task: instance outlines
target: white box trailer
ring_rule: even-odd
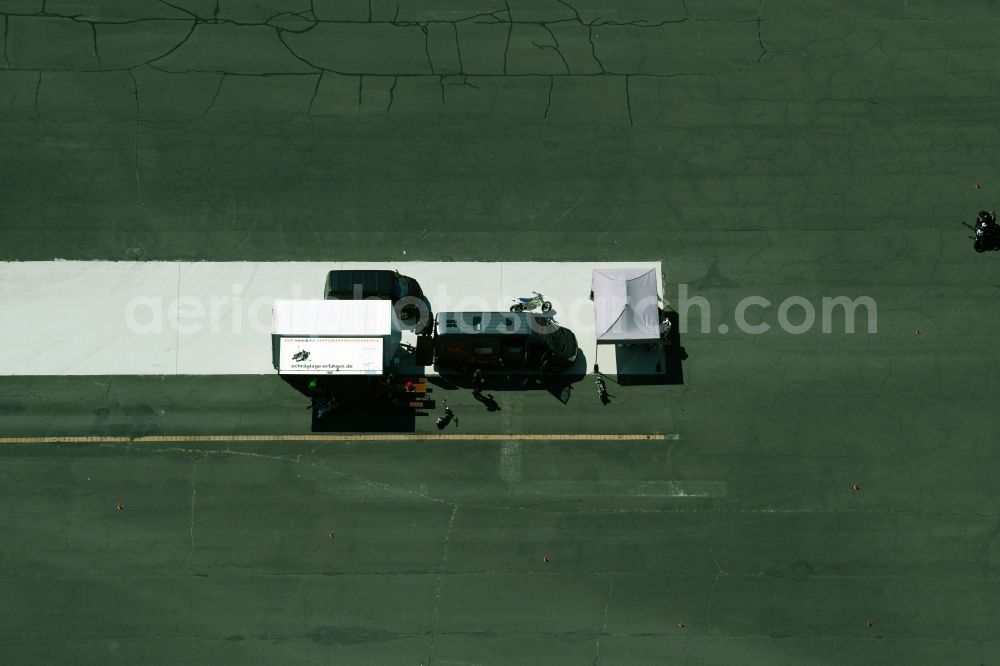
[[[401,325],[389,300],[274,300],[272,343],[273,365],[279,374],[335,375],[380,375],[391,362],[399,346],[401,335]]]

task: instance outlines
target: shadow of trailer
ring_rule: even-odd
[[[374,376],[325,376],[283,375],[282,379],[305,397],[304,408],[311,410],[311,432],[414,432],[418,418],[428,417],[436,405],[431,395],[434,390],[429,384],[426,377],[412,376],[397,376],[391,374]]]

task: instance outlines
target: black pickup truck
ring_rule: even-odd
[[[330,271],[327,276],[323,297],[328,300],[356,300],[373,298],[392,301],[399,319],[408,324],[417,323],[422,308],[426,311],[427,323],[431,321],[430,309],[419,284],[415,279],[402,275],[398,271],[346,269]]]

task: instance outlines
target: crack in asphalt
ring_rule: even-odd
[[[609,610],[614,588],[614,582],[612,579],[609,583],[609,589],[603,613],[603,621],[600,636],[608,636],[607,630]],[[595,655],[592,664],[596,666],[600,657],[600,640],[598,637],[595,641]]]
[[[296,34],[305,34],[316,28],[321,22],[313,17],[308,17],[304,16],[305,12],[297,14],[280,14],[273,17],[269,18],[267,22],[263,24],[269,27],[281,29]],[[294,29],[290,27],[272,24],[272,21],[281,16],[286,16],[296,16],[310,23],[310,26],[300,29]],[[254,26],[259,24],[250,24]],[[245,24],[237,24],[241,25]]]
[[[321,67],[311,62],[296,52],[291,47],[284,38],[284,34],[285,30],[280,28],[274,28],[277,34],[279,40],[284,47],[292,56],[313,69],[323,71],[334,71],[327,68]]]
[[[425,26],[431,24],[485,23],[535,25],[565,23],[575,23],[585,26],[626,26],[638,28],[655,28],[667,25],[691,22],[708,23],[739,23],[752,21],[757,19],[697,18],[691,17],[685,6],[686,17],[676,19],[665,19],[654,22],[644,19],[625,21],[597,17],[590,21],[584,21],[579,12],[560,0],[556,0],[574,12],[574,18],[552,19],[545,21],[514,20],[512,10],[508,7],[490,12],[470,15],[459,19],[443,19],[427,18],[419,21],[398,19],[399,8],[398,4],[393,19],[376,21],[370,15],[367,20],[355,19],[319,19],[311,9],[300,12],[280,12],[261,20],[254,21],[220,18],[215,14],[204,16],[163,0],[156,0],[187,15],[187,19],[174,16],[147,16],[129,19],[106,19],[98,20],[80,15],[53,13],[45,11],[38,13],[14,12],[3,12],[4,16],[56,18],[83,23],[122,25],[154,21],[189,21],[217,25],[230,25],[248,27],[275,26],[271,23],[282,16],[294,16],[315,24],[367,25],[380,23],[399,27],[412,26]],[[955,20],[962,17],[923,17],[907,19],[911,21],[940,21]],[[281,29],[293,32],[308,32],[312,27],[297,31],[286,28]],[[500,13],[506,13],[508,18],[500,17]],[[477,20],[489,17],[492,21]]]
[[[438,23],[438,22],[453,23],[473,22],[480,23],[509,23],[510,21],[502,19],[497,16],[497,13],[507,11],[504,9],[498,9],[491,12],[487,12],[468,16],[461,19],[453,20],[437,20],[431,19],[428,21]],[[476,21],[476,19],[484,18],[486,17],[493,19],[492,21]]]
[[[161,55],[146,61],[143,64],[152,66],[153,63],[170,55],[180,48],[190,39],[199,23],[197,17],[192,23],[188,34],[176,45]]]
[[[629,126],[632,127],[634,126],[631,103],[629,80],[630,82],[630,75],[625,75],[624,79],[625,81],[625,92],[627,111]]]
[[[756,61],[758,64],[762,59],[768,52],[762,40],[761,27],[762,15],[761,17],[763,0],[758,0],[758,13],[756,19],[756,23],[758,42],[761,48],[761,52]]]
[[[712,611],[715,591],[722,577],[730,575],[723,568],[714,554],[712,543],[709,537],[708,545],[709,555],[712,562],[716,568],[716,573],[708,592],[706,617],[708,631],[712,631]]]
[[[514,640],[547,639],[569,644],[602,636],[591,630],[561,631],[495,631],[451,630],[438,633],[442,636],[470,639],[510,639]],[[962,638],[952,636],[932,637],[907,635],[898,637],[884,636],[852,639],[858,644],[864,645],[874,640],[895,644],[929,644],[978,646],[980,652],[989,652],[991,645],[1000,645],[1000,641],[978,637]],[[106,644],[110,641],[126,644],[147,640],[134,634],[108,634],[97,637],[62,639],[14,639],[0,640],[0,645]],[[602,637],[622,640],[645,639],[671,640],[678,638],[675,631],[615,632]],[[802,643],[818,641],[847,641],[842,633],[817,632],[810,634],[782,636],[780,640],[784,643]],[[776,640],[774,633],[770,631],[718,633],[712,633],[712,640]],[[260,634],[252,637],[257,640],[275,642],[294,640],[316,641],[316,635],[310,632],[305,634],[289,633]],[[378,630],[378,639],[383,641],[426,637],[428,632]],[[191,642],[196,641],[214,642],[219,639],[201,634],[163,636],[157,640]],[[470,666],[467,662],[450,661],[446,663]],[[374,639],[368,638],[359,643],[371,643]]]
[[[507,37],[503,57],[503,67],[502,71],[505,76],[508,71],[508,54],[512,35],[513,23],[512,21],[508,21]],[[510,11],[509,4],[505,2],[507,5],[508,17]]]
[[[197,20],[201,18],[196,14],[185,8],[171,3],[166,0],[156,0],[161,4],[168,6],[183,13],[187,14]],[[43,9],[44,12],[44,6]]]
[[[565,57],[560,50],[559,42],[552,30],[547,24],[541,24],[544,29],[549,33],[553,41],[554,45],[541,45],[535,42],[532,42],[535,46],[542,49],[547,48],[553,49],[560,58],[565,68],[566,75],[570,75],[570,67]]]
[[[574,7],[564,0],[556,0],[567,8],[574,13],[576,19],[579,23],[584,24],[580,12]]]
[[[509,2],[505,0],[504,9],[454,20],[431,20],[405,23],[420,27],[424,34],[424,55],[432,76],[437,75],[430,48],[429,23],[449,23],[452,27],[459,73],[464,75],[465,69],[458,23],[488,17],[494,21],[508,24],[504,49],[502,74],[482,74],[483,77],[508,76],[510,67],[510,50],[514,23],[538,25],[550,35],[553,45],[533,43],[537,48],[554,50],[562,63],[565,76],[591,76],[620,75],[615,72],[610,72],[598,54],[593,29],[600,25],[626,25],[640,28],[657,27],[674,21],[649,22],[644,20],[626,22],[596,19],[586,22],[576,8],[563,0],[558,1],[574,14],[572,18],[546,22],[515,21]],[[190,29],[178,42],[162,53],[141,63],[167,75],[181,75],[185,73],[207,73],[222,74],[211,102],[198,119],[204,119],[217,100],[226,76],[233,73],[225,70],[189,69],[173,72],[156,64],[185,46],[193,36],[200,23],[229,24],[245,26],[267,25],[273,29],[280,42],[289,55],[320,74],[327,72],[348,76],[364,76],[364,72],[341,71],[312,62],[289,44],[284,33],[302,34],[322,23],[362,23],[358,21],[321,21],[315,17],[315,7],[310,2],[310,9],[295,13],[283,12],[275,14],[262,21],[238,21],[219,17],[218,2],[210,18],[165,0],[157,0],[163,5],[178,11],[190,18],[165,17],[115,21],[100,21],[100,23],[134,23],[153,20],[174,21],[190,21]],[[554,23],[574,22],[587,27],[591,56],[599,72],[575,74],[552,27]],[[137,109],[137,122],[135,152],[137,186],[141,185],[138,154],[139,148],[139,123],[138,86],[133,69],[138,65],[105,70],[98,44],[97,21],[49,13],[43,8],[44,15],[87,23],[91,26],[93,50],[101,71],[126,70],[132,80]],[[309,27],[299,30],[270,24],[281,16],[297,16],[311,22]],[[395,90],[400,77],[417,77],[426,75],[402,73],[394,76],[385,113],[389,113],[394,103]],[[625,73],[626,103],[630,127],[634,126],[629,75]],[[547,119],[551,111],[554,80],[551,73],[542,118]],[[311,116],[322,79],[320,75],[304,114]],[[439,78],[442,106],[448,105],[444,78]],[[363,93],[363,78],[359,78],[358,112],[362,111]],[[391,24],[399,25],[400,4],[396,4]],[[9,16],[5,15],[4,38],[6,44],[9,31]],[[669,78],[678,75],[650,73],[642,76]],[[247,76],[283,76],[281,73],[247,74]],[[39,82],[36,91],[36,120],[40,120],[37,98]],[[373,18],[373,5],[369,2],[369,24]],[[12,67],[5,47],[6,66]],[[462,84],[478,88],[466,79]],[[537,74],[519,74],[518,76],[537,76]],[[500,13],[506,13],[506,21],[501,18]]]
[[[424,41],[425,53],[431,75],[436,73],[430,53],[429,42],[429,30],[427,25],[421,25],[420,27],[424,35]]]
[[[197,458],[192,461],[191,497],[189,531],[190,541],[188,559],[192,560],[195,546],[195,533],[194,535],[195,523],[196,497],[197,491],[197,464],[199,459]]]
[[[591,56],[598,65],[600,69],[601,74],[606,74],[606,69],[602,61],[598,58],[596,50],[596,45],[594,41],[593,29],[593,25],[588,25],[588,37],[591,47]]]
[[[37,79],[35,88],[34,99],[35,123],[40,122],[39,100],[40,90],[42,82],[42,73],[40,70],[37,75]]]
[[[389,113],[394,101],[394,93],[396,86],[398,82],[398,77],[394,75],[393,81],[390,87],[389,92],[389,100],[387,106],[385,110],[385,114]]]
[[[319,91],[322,80],[325,72],[320,72],[317,77],[317,79],[306,113],[307,115],[311,115],[311,112]]]
[[[92,47],[94,56],[97,58],[99,69],[103,70],[103,65],[98,46],[97,23],[91,21],[90,24],[92,35]]]
[[[223,73],[220,76],[218,84],[214,93],[209,103],[199,117],[199,119],[204,119],[216,102],[222,89],[227,74]]]
[[[441,590],[445,574],[447,563],[448,549],[456,515],[459,508],[458,503],[452,503],[452,511],[447,526],[444,543],[442,557],[435,589],[433,609],[427,660],[428,664],[432,663],[434,645],[439,617]]]
[[[456,50],[459,66],[459,74],[464,74],[464,67],[462,59],[461,48],[459,40],[458,29],[457,22],[452,23],[454,34]]]
[[[544,111],[543,118],[547,118],[551,106],[552,98],[552,94],[554,86],[554,76],[549,74],[549,83],[546,106]]]
[[[4,15],[4,31],[3,35],[4,53],[4,58],[7,69],[11,69],[11,63],[9,57],[8,41],[9,27],[9,15]]]
[[[139,154],[140,142],[140,130],[141,122],[138,84],[133,71],[130,67],[128,73],[133,86],[133,93],[135,101],[135,107],[136,111],[135,118],[134,162],[137,191],[141,186]],[[109,380],[109,389],[110,387],[110,378]]]
[[[608,570],[559,572],[530,570],[475,570],[468,569],[444,574],[455,579],[492,576],[537,576],[541,578],[570,578],[593,577],[614,579],[625,578],[647,578],[659,580],[710,580],[713,576],[685,571],[679,572],[667,572],[651,570],[612,571]],[[218,578],[244,578],[259,579],[291,577],[309,578],[413,576],[437,577],[441,572],[437,569],[396,570],[382,571],[287,570],[279,572],[251,572],[244,570],[218,571],[212,575]],[[994,576],[964,575],[902,575],[887,573],[853,574],[827,574],[811,573],[809,579],[829,581],[954,581],[995,584],[1000,582],[1000,578]],[[0,576],[0,582],[20,581],[129,580],[147,580],[189,578],[190,573],[136,574],[121,571],[103,574],[60,576]],[[768,575],[757,570],[743,573],[726,573],[727,577],[742,581],[760,580]]]
[[[338,70],[315,66],[315,72],[289,72],[237,73],[216,69],[186,69],[182,71],[164,69],[155,65],[149,65],[150,68],[167,75],[180,75],[192,73],[201,74],[224,74],[232,76],[262,78],[295,77],[312,76],[321,71],[348,77],[366,76],[387,77],[391,76],[402,79],[436,78],[439,74],[414,73],[376,74],[345,70]],[[683,77],[714,76],[710,74],[698,73],[626,73],[610,71],[602,72],[566,74],[553,74],[563,78],[591,78],[612,77],[638,77],[654,79],[667,79]],[[499,74],[482,73],[470,74],[463,72],[452,74],[485,79],[506,78],[529,78],[534,79],[551,76],[553,73]],[[105,72],[124,71],[129,67],[114,68],[105,70]],[[854,230],[854,227],[845,227],[844,230]]]

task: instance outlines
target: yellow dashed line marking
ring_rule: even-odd
[[[397,433],[375,434],[341,434],[317,433],[313,434],[213,435],[153,435],[130,438],[122,436],[76,436],[0,437],[0,444],[127,444],[197,442],[356,442],[375,441],[627,441],[678,440],[678,435],[661,433],[643,434],[477,434],[473,433],[461,434],[452,433],[444,434]]]

